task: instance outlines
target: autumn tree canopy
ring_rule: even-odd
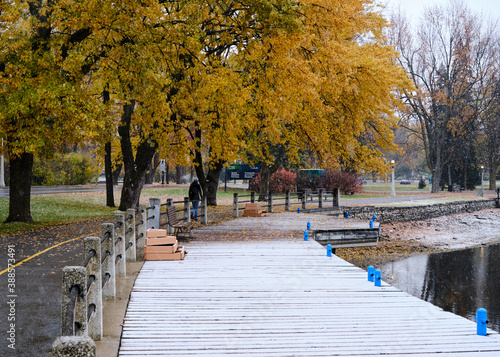
[[[395,150],[392,128],[395,123],[394,110],[398,103],[397,93],[409,88],[405,74],[395,61],[396,53],[386,42],[383,33],[387,25],[371,0],[340,1],[310,0],[171,1],[163,0],[101,2],[61,0],[47,3],[19,2],[2,12],[1,56],[0,60],[2,113],[0,118],[2,130],[7,133],[12,161],[25,154],[32,155],[56,147],[60,141],[73,139],[77,141],[84,135],[109,144],[118,132],[125,173],[120,209],[136,207],[147,169],[155,152],[160,151],[180,163],[189,162],[194,164],[203,189],[211,204],[215,204],[218,174],[224,165],[236,159],[250,159],[272,163],[274,159],[272,147],[282,147],[292,163],[303,149],[316,154],[323,166],[372,171],[384,170],[383,151]]]

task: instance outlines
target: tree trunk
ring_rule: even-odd
[[[220,161],[213,165],[213,169],[209,169],[209,170],[206,176],[205,187],[202,186],[204,194],[207,199],[207,206],[217,206],[217,193],[220,175],[223,167],[223,162]]]
[[[119,176],[122,170],[123,165],[118,163],[115,169],[112,173],[113,185],[118,185]]]
[[[182,178],[185,174],[185,168],[181,166],[176,166],[176,184],[182,184]]]
[[[111,142],[107,142],[105,145],[105,167],[106,189],[106,207],[115,207],[113,189],[113,174],[112,170],[111,147]]]
[[[31,186],[33,167],[33,154],[29,153],[24,153],[18,157],[10,157],[10,178],[9,211],[9,215],[5,222],[33,222],[30,210]]]
[[[269,188],[270,178],[273,172],[272,171],[270,166],[262,162],[261,167],[260,175],[259,190],[259,194],[258,201],[263,201],[267,200],[267,196],[269,192]]]
[[[146,175],[146,183],[148,184],[152,184],[154,183],[156,171],[160,161],[159,155],[158,151],[154,156],[152,161],[148,169],[148,171]]]
[[[492,165],[494,166],[490,166],[489,171],[490,172],[489,179],[489,190],[496,190],[496,175],[498,170],[498,166],[496,165]]]
[[[125,172],[124,182],[122,189],[119,210],[124,211],[130,208],[138,208],[141,191],[144,185],[146,173],[157,148],[157,142],[144,141],[138,146],[134,160],[133,150],[130,135],[131,120],[135,105],[135,100],[130,103],[123,106],[123,113],[120,125],[118,131],[119,132]]]
[[[451,165],[449,165],[447,166],[448,180],[448,190],[449,192],[453,192],[453,184],[451,174]]]
[[[442,169],[441,165],[436,165],[432,173],[432,186],[431,193],[439,193],[440,187],[440,181],[442,173]]]

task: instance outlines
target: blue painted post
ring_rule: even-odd
[[[374,221],[376,221],[376,216],[377,215],[373,214],[372,219]]]
[[[328,244],[327,247],[327,257],[331,257],[332,255],[332,248],[331,244]]]
[[[307,222],[307,230],[311,230],[311,223],[309,222]]]
[[[373,222],[375,221],[371,220],[370,219],[369,226],[371,228],[373,228]]]
[[[349,213],[347,210],[345,213],[345,218],[348,219],[349,217]]]
[[[477,323],[477,335],[487,336],[487,326],[489,322],[487,319],[487,312],[485,309],[481,308],[477,310],[477,314],[475,318]]]
[[[377,269],[374,274],[374,285],[378,287],[382,286],[381,285],[381,271]]]
[[[297,213],[300,213],[300,207],[297,208]]]
[[[308,231],[304,231],[304,241],[308,241]]]
[[[368,281],[373,282],[374,282],[374,272],[375,270],[373,266],[368,266],[367,270],[368,274]]]

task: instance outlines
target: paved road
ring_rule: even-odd
[[[92,192],[96,192],[105,191],[106,189],[105,185],[75,185],[73,186],[35,186],[31,188],[31,194],[34,195],[52,194],[59,193],[73,193]],[[0,191],[0,198],[9,197],[9,188],[2,188]],[[117,191],[121,190],[121,186],[114,186],[114,190]]]

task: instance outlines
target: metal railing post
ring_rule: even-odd
[[[306,209],[307,199],[307,193],[304,189],[302,196],[302,209]]]
[[[238,217],[239,213],[238,208],[238,193],[234,193],[233,204],[233,217]]]
[[[103,258],[107,256],[102,263],[101,267],[102,279],[104,280],[108,279],[107,283],[104,284],[102,291],[103,299],[107,300],[112,299],[116,297],[116,290],[115,267],[115,237],[114,224],[106,223],[102,224],[101,235],[101,241],[103,242],[101,246],[101,255]]]
[[[66,336],[71,336],[74,334],[80,336],[87,334],[87,309],[86,286],[87,285],[86,270],[83,266],[67,266],[63,268],[62,283],[62,306],[61,335]],[[73,302],[72,296],[74,293],[72,287],[76,287],[76,302],[74,306],[74,312],[72,304]]]
[[[115,244],[116,250],[115,248],[116,256],[115,254],[116,264],[116,276],[126,276],[126,261],[125,250],[126,246],[125,241],[125,219],[123,214],[118,214],[120,215],[115,215],[115,227],[114,225],[115,233]]]
[[[154,208],[149,209],[148,212],[148,221],[147,219],[148,225],[148,229],[160,229],[160,219],[161,199],[157,198],[150,198],[149,201],[149,206]]]
[[[268,211],[269,213],[273,213],[273,195],[272,191],[269,191],[268,198]]]
[[[126,254],[126,261],[136,261],[136,246],[135,223],[135,209],[127,209],[127,212],[125,222],[125,232]]]
[[[318,189],[318,206],[319,208],[323,208],[323,200],[324,190],[325,189],[322,188]]]
[[[174,228],[170,226],[168,220],[168,215],[167,217],[167,233],[170,234],[174,234]],[[173,206],[173,200],[172,198],[168,198],[167,201],[167,208]]]
[[[183,211],[185,222],[189,222],[191,221],[190,216],[190,201],[189,197],[184,197],[184,211]]]
[[[90,260],[86,268],[87,275],[86,276],[87,282],[92,281],[91,285],[86,287],[87,301],[87,306],[95,305],[95,309],[94,312],[88,321],[88,335],[94,340],[102,340],[103,334],[102,309],[102,302],[101,257],[101,243],[99,237],[86,237],[83,242],[84,246],[84,251],[86,254],[92,251],[96,251],[94,255]]]
[[[285,203],[285,211],[290,211],[290,191],[288,190],[286,190]]]

